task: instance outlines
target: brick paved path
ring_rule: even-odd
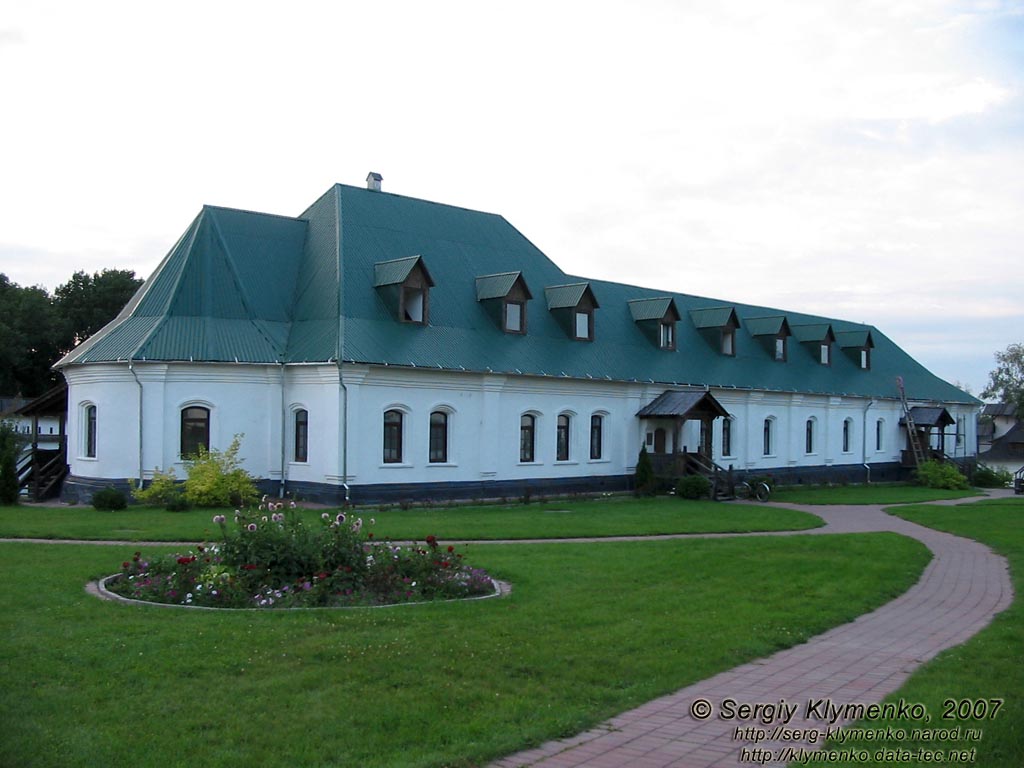
[[[576,768],[696,768],[749,765],[757,755],[748,752],[741,763],[741,748],[779,751],[783,747],[821,748],[822,744],[735,739],[736,726],[761,726],[757,721],[722,720],[715,716],[701,722],[690,715],[691,703],[700,698],[712,703],[716,716],[721,703],[728,698],[747,703],[784,701],[800,707],[787,727],[823,729],[824,722],[804,719],[807,701],[826,699],[837,705],[878,702],[898,688],[916,668],[945,649],[965,642],[1011,603],[1013,595],[1006,560],[979,543],[919,526],[883,513],[880,506],[788,506],[815,514],[826,520],[826,527],[795,533],[812,535],[850,532],[893,531],[922,541],[935,555],[917,584],[901,596],[868,614],[792,648],[723,673],[622,714],[585,733],[509,756],[493,764],[492,768]],[[766,763],[785,766],[786,761]]]

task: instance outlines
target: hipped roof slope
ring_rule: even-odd
[[[909,398],[977,404],[976,399],[934,376],[874,327],[839,320],[568,275],[501,216],[357,187],[335,185],[297,218],[206,206],[117,318],[62,359],[57,366],[114,361],[195,361],[281,364],[336,361],[545,376],[896,398],[896,377],[902,375]],[[830,326],[835,333],[870,333],[874,341],[869,371],[838,350],[827,367],[799,343],[792,344],[786,362],[775,361],[760,337],[756,319],[748,330],[746,319],[784,316],[790,325]],[[432,278],[428,326],[400,322],[376,283],[380,263],[419,256]],[[477,278],[504,274],[518,271],[535,298],[528,303],[528,334],[505,334],[477,297]],[[586,284],[596,301],[593,342],[573,340],[545,302],[545,287]],[[679,312],[675,351],[660,350],[636,320],[629,301],[672,298]],[[691,321],[691,311],[724,308],[737,313],[735,356],[726,355]]]

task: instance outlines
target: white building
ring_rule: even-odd
[[[907,441],[896,380],[902,376],[919,427],[931,427],[930,444],[960,458],[975,455],[978,400],[929,373],[873,326],[566,275],[502,217],[385,193],[373,177],[368,189],[335,185],[298,218],[205,207],[118,318],[57,363],[69,383],[69,475],[65,498],[85,498],[98,487],[136,482],[173,467],[183,477],[182,458],[201,445],[223,449],[240,433],[246,469],[263,480],[266,491],[323,500],[365,502],[436,497],[475,498],[628,488],[642,444],[668,473],[707,463],[795,482],[897,478]]]

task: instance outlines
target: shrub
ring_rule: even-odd
[[[108,487],[95,492],[92,497],[92,504],[95,509],[105,511],[113,511],[126,509],[127,501],[125,494],[121,491],[112,487]]]
[[[122,564],[121,578],[109,584],[111,590],[123,596],[156,602],[231,608],[305,607],[388,604],[491,594],[494,588],[488,573],[470,567],[453,545],[443,547],[434,536],[427,536],[425,543],[400,546],[386,541],[375,541],[373,533],[364,529],[362,518],[353,519],[344,513],[322,513],[320,526],[307,526],[299,515],[271,501],[264,511],[235,514],[233,525],[220,513],[212,519],[220,527],[223,541],[214,545],[201,545],[186,554],[177,553],[147,562],[139,552]]]
[[[956,490],[965,490],[970,487],[968,481],[955,465],[950,463],[934,461],[927,461],[919,465],[916,472],[916,483],[930,488]]]
[[[643,445],[640,451],[635,471],[635,492],[639,495],[653,495],[655,487],[655,478],[652,464],[645,445]]]
[[[981,466],[976,469],[973,476],[973,482],[975,486],[986,488],[1000,488],[1008,486],[1013,481],[1013,476],[1008,470],[996,469],[985,466]]]
[[[711,485],[710,481],[702,475],[688,475],[679,480],[675,490],[677,496],[687,499],[699,499],[707,497],[710,493]]]
[[[188,460],[188,477],[185,483],[185,499],[191,504],[203,507],[240,507],[254,502],[259,496],[252,477],[240,467],[241,461],[238,457],[242,435],[236,434],[228,448],[223,451],[215,449],[208,451],[201,446],[197,455]]]
[[[141,503],[152,506],[167,506],[173,503],[182,496],[182,489],[177,480],[174,470],[170,468],[166,473],[155,468],[152,480],[148,487],[132,489],[132,497]]]
[[[17,474],[17,461],[25,442],[13,424],[3,421],[0,425],[0,504],[11,505],[17,503],[20,491]]]

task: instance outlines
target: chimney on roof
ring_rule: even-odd
[[[381,191],[382,176],[378,173],[374,172],[370,172],[366,178],[367,189],[373,191]]]

